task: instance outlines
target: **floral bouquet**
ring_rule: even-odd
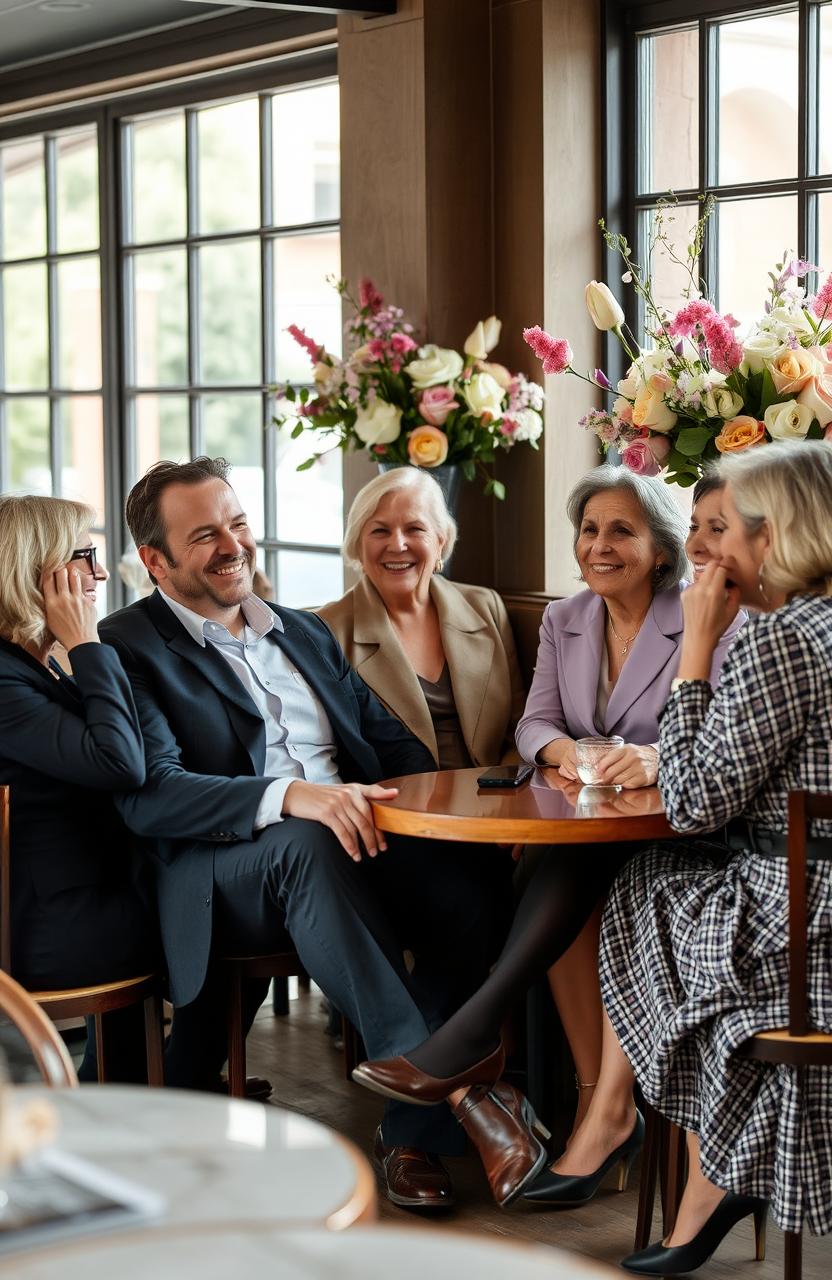
[[[499,450],[508,451],[521,441],[536,449],[543,426],[541,414],[544,398],[543,388],[487,358],[499,341],[501,322],[495,317],[479,322],[464,344],[464,354],[432,344],[419,347],[401,308],[386,304],[369,279],[361,282],[357,301],[345,281],[332,282],[355,312],[345,327],[350,353],[343,360],[329,353],[295,324],[287,330],[307,352],[312,363],[313,389],[288,385],[278,388],[279,408],[274,420],[280,426],[291,426],[292,439],[310,430],[334,448],[366,450],[377,462],[431,468],[458,464],[466,480],[482,475],[485,493],[504,499],[505,487],[488,470]],[[323,449],[301,463],[297,470],[306,470],[316,463]]]
[[[593,281],[585,287],[586,304],[597,329],[615,332],[631,363],[625,377],[614,388],[600,368],[584,378],[611,396],[611,407],[591,410],[579,422],[598,436],[604,453],[614,445],[625,465],[638,474],[655,475],[663,471],[666,482],[687,486],[695,483],[706,465],[723,454],[758,446],[777,439],[832,439],[832,275],[814,297],[801,282],[817,268],[787,252],[769,275],[770,287],[763,315],[740,337],[737,321],[729,314],[720,314],[699,289],[696,275],[704,226],[713,205],[708,202],[683,259],[677,255],[667,231],[674,205],[666,202],[658,212],[651,237],[648,262],[658,244],[689,275],[684,305],[672,315],[656,301],[650,274],[635,263],[625,237],[603,230],[608,246],[619,253],[625,265],[624,282],[632,285],[642,300],[649,348],[641,349],[624,323],[624,313],[606,284]],[[569,343],[536,327],[524,330],[524,338],[540,358],[546,373],[576,372]]]

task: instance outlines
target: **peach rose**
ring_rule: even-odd
[[[420,467],[431,468],[441,465],[446,459],[448,452],[448,438],[440,429],[426,425],[421,425],[412,430],[409,434],[408,443],[408,455],[413,464]]]
[[[825,427],[832,422],[832,374],[822,373],[810,378],[797,397],[797,403],[809,408],[821,427]]]
[[[741,415],[726,423],[714,442],[720,453],[729,453],[739,451],[764,442],[765,424],[748,415]]]
[[[806,385],[812,377],[822,371],[821,363],[811,352],[799,347],[795,348],[783,347],[770,359],[765,362],[773,381],[778,395],[796,396]]]

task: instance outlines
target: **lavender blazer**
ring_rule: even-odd
[[[551,603],[544,612],[535,672],[523,715],[516,730],[516,742],[522,758],[534,763],[539,750],[557,738],[616,734],[637,745],[657,744],[659,733],[658,721],[678,669],[683,629],[681,587],[657,593],[610,697],[604,724],[596,724],[595,711],[605,625],[605,606],[602,598],[589,590]],[[710,678],[715,687],[728,648],[748,616],[742,611],[722,637],[714,655]]]

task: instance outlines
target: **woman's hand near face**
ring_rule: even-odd
[[[654,747],[625,744],[612,750],[605,755],[599,769],[599,785],[618,786],[626,788],[638,788],[655,785],[657,779],[658,755]]]
[[[44,597],[44,611],[48,630],[67,651],[82,643],[99,643],[95,602],[83,590],[82,575],[78,570],[61,567],[56,572],[43,575],[41,586]]]
[[[681,598],[684,622],[684,631],[678,676],[687,679],[709,679],[713,654],[723,634],[735,619],[740,607],[740,589],[736,586],[727,584],[726,572],[716,561],[712,561],[703,571],[697,581],[684,591]]]

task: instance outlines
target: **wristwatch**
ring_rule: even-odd
[[[677,677],[671,680],[670,692],[674,693],[684,686],[693,683],[700,683],[702,682],[691,678]]]

